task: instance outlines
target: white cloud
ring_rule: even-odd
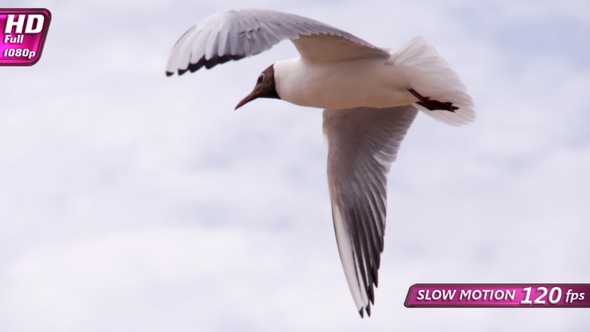
[[[234,113],[233,107],[251,89],[258,73],[272,62],[296,54],[289,42],[259,56],[180,77],[164,78],[166,56],[178,36],[204,16],[223,8],[213,3],[143,3],[141,11],[130,5],[115,6],[111,3],[34,3],[51,9],[53,18],[43,58],[32,68],[1,68],[7,77],[0,84],[4,95],[0,118],[0,327],[1,331],[110,330],[177,331],[294,330],[480,330],[558,329],[582,331],[588,320],[580,310],[467,310],[407,309],[402,306],[408,287],[415,282],[584,282],[588,275],[587,208],[590,141],[588,135],[588,67],[562,52],[510,47],[504,23],[522,21],[522,32],[543,34],[564,29],[551,26],[536,32],[528,22],[541,20],[556,12],[581,26],[587,26],[586,1],[502,2],[486,5],[463,1],[397,3],[364,1],[361,11],[357,2],[290,2],[285,5],[262,0],[251,7],[267,7],[307,15],[342,28],[383,47],[395,49],[417,34],[424,35],[462,76],[474,98],[478,117],[475,123],[461,128],[448,127],[422,115],[411,129],[390,176],[387,238],[373,318],[358,320],[340,265],[331,223],[320,112],[270,100],[258,101]],[[578,38],[564,35],[562,45],[573,48]]]

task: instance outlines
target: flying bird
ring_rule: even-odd
[[[276,98],[298,105],[323,109],[323,130],[328,146],[327,174],[335,233],[342,265],[357,309],[363,318],[365,311],[370,317],[383,247],[386,222],[386,190],[387,176],[404,136],[419,111],[446,123],[457,126],[471,122],[475,116],[472,101],[460,79],[443,58],[421,37],[414,38],[397,52],[392,54],[388,50],[373,45],[349,33],[318,21],[292,14],[268,10],[255,10],[222,11],[204,19],[185,33],[174,45],[167,64],[166,75],[194,72],[204,67],[208,69],[231,60],[237,60],[263,52],[283,40],[289,39],[299,52],[299,56],[292,59],[278,61],[267,68],[258,76],[254,89],[236,105],[236,109],[257,98]]]

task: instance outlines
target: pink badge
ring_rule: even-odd
[[[17,66],[30,66],[35,64],[40,59],[51,19],[51,15],[50,11],[46,9],[28,8],[20,8],[16,9],[0,9],[0,65]]]
[[[542,307],[590,307],[590,284],[416,284],[410,287],[405,303],[405,307],[519,307],[523,308]]]

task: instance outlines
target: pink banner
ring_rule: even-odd
[[[416,284],[410,287],[405,303],[405,307],[520,307],[524,308],[539,307],[590,307],[590,284]]]
[[[47,34],[51,18],[51,13],[46,9],[29,9],[20,8],[16,9],[0,9],[0,65],[19,66],[30,66],[36,63],[40,59]]]

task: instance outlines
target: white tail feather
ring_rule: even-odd
[[[438,110],[431,111],[419,105],[420,110],[428,115],[446,123],[456,126],[466,124],[474,120],[475,114],[471,97],[467,93],[466,89],[456,72],[452,70],[447,62],[441,57],[440,57],[435,49],[427,43],[425,39],[421,37],[416,37],[403,47],[388,60],[388,64],[399,67],[400,72],[409,83],[409,86],[420,94],[442,102],[450,102],[459,109],[453,112]]]

